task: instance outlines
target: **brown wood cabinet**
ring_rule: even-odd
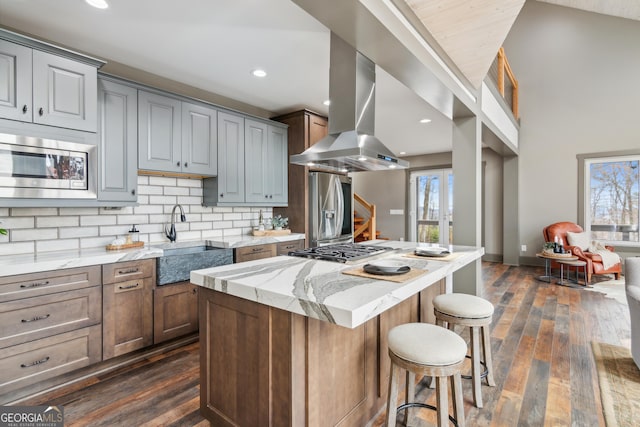
[[[159,286],[154,289],[154,335],[153,343],[156,344],[198,331],[198,286],[186,281],[167,285]]]
[[[266,258],[273,257],[277,255],[277,245],[274,243],[270,244],[256,245],[251,246],[236,248],[234,251],[234,262],[237,263],[261,259]]]
[[[301,110],[273,118],[272,119],[289,125],[288,132],[288,149],[289,155],[299,154],[323,138],[328,134],[328,118],[307,110]],[[308,184],[307,177],[309,168],[303,166],[289,164],[288,171],[288,207],[278,208],[273,209],[274,215],[281,215],[289,218],[289,227],[294,232],[306,234],[308,229]],[[308,235],[306,235],[305,247],[308,243]]]
[[[104,360],[148,346],[153,343],[153,288],[155,284],[155,259],[133,261],[103,265],[103,356]]]
[[[94,266],[20,275],[0,278],[0,396],[9,396],[9,392],[64,374],[100,361],[102,357],[102,299],[100,273],[100,266]]]
[[[277,244],[277,255],[287,255],[291,251],[299,250],[304,248],[305,240],[301,239],[299,240],[295,240],[291,241],[281,242]]]
[[[444,279],[358,327],[350,329],[239,298],[206,288],[201,289],[199,304],[200,318],[201,412],[213,425],[222,426],[248,425],[301,426],[317,427],[341,425],[346,426],[365,426],[385,406],[388,387],[389,365],[387,335],[390,328],[403,323],[420,321],[431,302],[432,296],[444,289]],[[248,406],[242,402],[254,402]]]

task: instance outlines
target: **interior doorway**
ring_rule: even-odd
[[[415,171],[410,174],[410,240],[418,242],[435,243],[446,246],[453,243],[453,174],[452,169],[440,169],[436,170]]]

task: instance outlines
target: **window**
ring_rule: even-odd
[[[594,239],[625,244],[636,245],[640,243],[638,228],[639,191],[640,185],[640,155],[629,155],[625,156],[590,158],[584,158],[584,228],[590,230]]]

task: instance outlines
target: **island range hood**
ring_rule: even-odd
[[[302,153],[290,156],[290,163],[336,172],[348,172],[397,169],[408,168],[409,163],[396,157],[393,152],[374,136],[375,102],[375,64],[335,34],[331,32],[330,49],[330,82],[329,135]]]

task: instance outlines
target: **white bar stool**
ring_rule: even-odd
[[[437,410],[438,427],[443,427],[451,421],[455,426],[465,427],[463,397],[462,399],[461,371],[467,350],[467,346],[464,340],[453,332],[439,326],[425,323],[409,323],[396,326],[390,330],[388,336],[388,345],[391,361],[386,426],[391,427],[396,427],[396,421],[397,411],[406,409],[405,420],[409,418],[409,407],[419,407]],[[422,376],[433,376],[436,381],[436,393],[437,407],[430,405],[415,402],[415,374]],[[398,393],[398,384],[402,370],[407,370],[407,390],[405,404],[396,408]],[[452,388],[452,395],[455,417],[451,417],[448,412],[448,393],[447,378],[451,378]]]
[[[466,379],[472,379],[473,389],[473,397],[476,407],[483,408],[481,389],[482,378],[486,378],[488,386],[495,386],[492,363],[489,329],[492,319],[494,308],[490,302],[482,298],[472,295],[457,293],[437,295],[433,300],[436,323],[443,326],[445,322],[451,330],[455,324],[470,327],[472,372],[471,376],[461,376]],[[480,333],[482,333],[482,359],[480,353]],[[485,369],[483,373],[479,368],[482,364]]]

